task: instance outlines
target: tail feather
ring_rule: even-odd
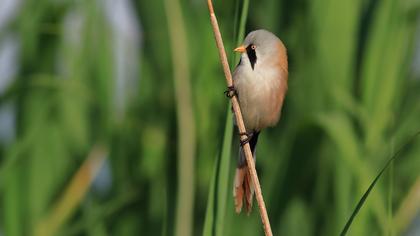
[[[235,209],[237,213],[240,213],[243,205],[243,201],[245,198],[245,206],[248,214],[251,212],[254,192],[254,186],[253,188],[251,177],[248,170],[244,153],[241,146],[239,149],[239,158],[235,176],[233,193],[235,202]],[[254,162],[256,157],[255,154],[256,145],[258,138],[259,132],[255,132],[252,137],[250,141],[250,145],[254,160]]]
[[[247,211],[248,215],[251,212],[252,208],[253,199],[254,193],[254,188],[252,182],[251,177],[248,170],[245,172],[247,173],[246,176],[244,183],[245,193],[245,204]]]
[[[237,167],[235,176],[233,194],[235,202],[235,209],[236,213],[240,213],[242,208],[244,195],[244,179],[247,171],[246,168],[238,168]]]

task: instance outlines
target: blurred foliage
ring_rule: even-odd
[[[0,108],[12,103],[16,113],[16,136],[12,143],[0,143],[0,236],[32,235],[44,220],[51,218],[69,186],[74,181],[95,145],[104,145],[109,152],[102,168],[84,198],[62,217],[67,219],[54,227],[56,235],[174,235],[177,225],[185,219],[176,219],[180,183],[178,179],[183,156],[179,144],[185,133],[179,126],[180,98],[183,92],[176,91],[174,51],[168,27],[168,17],[163,0],[149,1],[132,1],[132,9],[141,24],[136,61],[129,61],[139,68],[133,94],[126,94],[128,102],[122,111],[116,103],[117,76],[115,38],[118,31],[113,30],[104,7],[106,1],[69,1],[27,0],[22,2],[16,17],[0,35],[0,43],[8,31],[17,35],[20,44],[18,70],[11,85],[0,96]],[[293,1],[263,0],[250,2],[244,33],[260,28],[268,29],[280,37],[288,48],[289,60],[289,89],[279,125],[263,132],[259,142],[257,167],[274,235],[338,235],[359,199],[389,157],[413,134],[420,129],[420,79],[412,70],[415,47],[419,2],[414,0],[301,0]],[[262,235],[262,227],[256,206],[251,216],[235,215],[231,193],[234,169],[237,156],[237,137],[231,144],[232,128],[227,99],[223,95],[225,84],[210,24],[206,2],[178,0],[185,35],[180,38],[187,47],[183,53],[188,58],[186,86],[192,91],[190,99],[193,121],[186,127],[193,131],[193,185],[194,201],[190,201],[191,235]],[[399,235],[405,232],[413,219],[407,218],[401,203],[409,204],[409,193],[420,173],[420,140],[408,147],[378,183],[353,223],[349,235]],[[236,61],[231,51],[238,42],[239,27],[244,1],[214,1],[215,10],[232,66]],[[69,31],[68,19],[73,17],[80,20],[75,30]],[[90,177],[88,172],[84,178],[89,183]]]

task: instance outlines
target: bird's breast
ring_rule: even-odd
[[[260,130],[268,126],[272,126],[276,124],[279,118],[283,101],[287,88],[287,72],[283,73],[281,70],[277,71],[270,68],[263,70],[248,70],[239,66],[234,73],[234,79],[235,87],[238,93],[240,106],[244,120],[244,122],[248,132],[254,130]]]

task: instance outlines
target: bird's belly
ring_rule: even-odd
[[[277,101],[279,98],[278,90],[279,82],[278,80],[271,80],[267,79],[263,80],[254,80],[242,81],[235,85],[238,91],[240,105],[247,133],[254,130],[260,130],[268,126],[272,126],[277,123],[279,116],[281,105]]]

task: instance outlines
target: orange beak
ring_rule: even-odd
[[[233,50],[236,52],[238,52],[242,53],[246,51],[246,49],[244,45],[241,45]]]

